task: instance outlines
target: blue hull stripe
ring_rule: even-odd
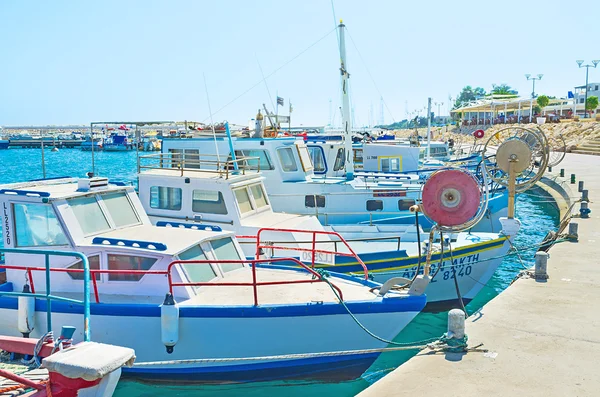
[[[149,382],[188,383],[192,382],[215,383],[238,383],[290,379],[303,379],[335,381],[341,381],[354,379],[362,375],[378,357],[380,353],[371,353],[342,356],[337,356],[279,361],[273,361],[264,363],[200,367],[174,368],[170,367],[143,367],[123,368],[123,378],[132,378]]]
[[[335,315],[347,313],[343,306],[337,303],[326,303],[312,302],[306,304],[294,305],[234,306],[180,306],[180,318],[269,318]],[[402,298],[385,298],[378,302],[369,301],[347,302],[349,309],[355,314],[389,313],[408,312],[420,312],[426,305],[426,295]],[[123,304],[91,303],[91,315],[114,316],[152,317],[160,317],[160,306],[153,304]],[[52,313],[68,313],[83,314],[83,306],[55,300],[52,304]],[[0,309],[10,309],[17,310],[17,298],[0,296]],[[37,312],[45,312],[47,305],[45,299],[36,299],[35,308]]]

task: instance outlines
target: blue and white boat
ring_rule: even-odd
[[[81,252],[89,258],[94,303],[90,309],[95,341],[134,348],[137,356],[137,366],[123,370],[123,375],[153,382],[241,382],[277,379],[343,380],[359,377],[379,355],[377,351],[344,354],[328,353],[361,349],[379,349],[388,345],[366,333],[347,312],[353,313],[362,325],[381,338],[392,340],[425,306],[426,297],[417,290],[387,291],[379,284],[366,280],[366,272],[360,278],[331,273],[329,279],[307,267],[296,269],[277,265],[297,260],[247,261],[233,233],[211,228],[196,230],[152,226],[133,187],[110,185],[104,178],[78,179],[64,178],[0,186],[0,206],[3,212],[3,239],[5,248],[31,248]],[[51,277],[45,278],[45,259],[8,251],[5,256],[7,282],[0,284],[1,291],[50,292],[55,296],[82,300],[82,262],[53,255],[48,261]],[[44,300],[36,299],[33,306],[21,305],[21,300],[13,296],[0,296],[0,333],[17,336],[24,332],[36,339],[48,331],[44,321],[47,309],[53,314],[52,330],[57,333],[61,326],[81,321],[83,308],[68,302],[54,302],[49,308]],[[19,319],[28,308],[35,307],[24,324]],[[81,340],[81,332],[73,338]],[[338,304],[341,296],[345,305]]]
[[[214,160],[189,159],[179,168],[171,168],[171,162],[176,161],[181,164],[181,159],[173,160],[172,156],[155,154],[141,157],[141,169],[138,178],[140,200],[153,223],[178,228],[202,229],[206,227],[215,227],[235,231],[246,257],[256,258],[256,236],[260,234],[259,242],[269,242],[280,248],[262,247],[263,256],[274,257],[298,256],[297,247],[306,250],[314,249],[312,233],[317,233],[316,248],[341,254],[316,255],[316,267],[351,274],[361,273],[362,267],[356,259],[343,256],[352,250],[361,258],[375,281],[383,283],[394,277],[413,279],[418,272],[422,272],[426,257],[429,234],[414,225],[332,225],[324,227],[315,216],[274,212],[271,197],[266,192],[261,171],[241,169],[235,172],[233,164],[251,164],[259,159],[242,158],[223,164],[219,170],[214,170]],[[442,238],[438,232],[433,243],[432,271],[435,275],[426,290],[428,311],[439,311],[458,306],[461,297],[464,303],[472,300],[491,277],[510,248],[511,242],[519,229],[505,219],[502,232],[492,233],[446,233]],[[332,235],[323,232],[335,232],[347,240],[348,247]],[[312,263],[312,257],[305,251],[301,259],[306,263]],[[263,228],[292,230],[274,232]]]
[[[106,138],[104,141],[103,147],[104,151],[127,151],[135,149],[134,145],[127,135],[123,133],[115,133]]]

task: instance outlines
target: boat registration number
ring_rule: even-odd
[[[335,256],[333,253],[329,253],[315,252],[314,255],[314,262],[317,263],[322,264],[335,265]],[[312,258],[313,252],[303,251],[302,254],[302,261],[305,262],[312,263]]]

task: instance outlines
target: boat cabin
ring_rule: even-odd
[[[353,145],[353,158],[355,169],[359,174],[361,171],[368,172],[399,173],[418,170],[419,165],[419,148],[381,143],[359,143]],[[320,175],[328,177],[343,177],[345,173],[344,165],[345,153],[343,141],[310,140],[306,143],[313,163],[315,175]]]
[[[133,187],[112,185],[104,178],[80,179],[64,178],[6,185],[0,185],[0,206],[3,212],[3,239],[5,248],[12,248],[75,251],[85,254],[89,260],[94,288],[102,298],[123,296],[154,297],[159,304],[169,288],[165,274],[173,260],[236,260],[244,258],[242,252],[232,233],[213,228],[194,230],[183,228],[171,228],[165,234],[165,228],[152,225]],[[39,291],[45,286],[44,257],[7,252],[5,256],[6,265],[37,268],[29,273],[19,269],[6,269],[6,275],[14,291],[21,291],[26,283],[32,282]],[[51,268],[74,269],[74,271],[52,271],[52,291],[81,293],[83,277],[81,260],[70,257],[51,256]],[[174,282],[205,282],[224,277],[226,273],[234,271],[246,265],[213,263],[204,265],[175,265],[171,273]],[[175,288],[176,297],[189,298],[196,295],[197,287]],[[162,274],[151,274],[162,270]]]

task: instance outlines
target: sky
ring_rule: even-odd
[[[428,97],[440,104],[440,114],[448,114],[449,95],[454,98],[466,84],[491,90],[493,84],[507,83],[528,98],[532,88],[524,74],[543,74],[542,80],[536,83],[536,93],[563,97],[575,86],[585,84],[585,69],[579,69],[575,61],[600,59],[600,1],[471,1],[333,0],[307,0],[212,0],[150,0],[56,1],[0,0],[0,126],[88,124],[92,121],[161,120],[227,121],[247,125],[264,103],[272,111],[277,95],[285,99],[280,114],[287,114],[290,99],[293,105],[292,125],[322,125],[339,123],[340,90],[339,55],[335,25],[343,18],[347,31],[348,67],[355,124],[380,123],[382,103],[385,123],[403,120],[408,113],[426,107]],[[590,70],[590,82],[600,82],[600,68]]]

